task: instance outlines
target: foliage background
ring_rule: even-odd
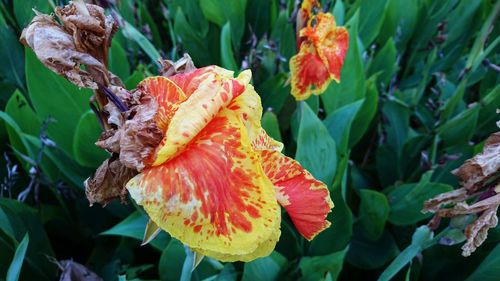
[[[98,1],[123,22],[111,45],[109,68],[132,90],[142,78],[157,74],[156,59],[161,56],[176,60],[187,51],[198,67],[216,64],[235,71],[252,68],[254,84],[266,111],[261,122],[270,135],[284,142],[286,154],[295,158],[317,178],[328,184],[335,206],[329,217],[333,224],[309,244],[297,233],[288,217],[284,215],[281,238],[273,255],[248,263],[222,263],[206,258],[192,274],[192,280],[345,280],[388,279],[394,276],[395,280],[494,280],[500,273],[500,227],[490,230],[487,241],[469,258],[461,257],[460,247],[464,237],[461,231],[469,218],[442,221],[440,229],[432,231],[424,227],[431,215],[420,213],[423,201],[458,186],[457,179],[449,172],[480,151],[487,135],[497,130],[495,109],[500,106],[499,45],[499,2],[486,0],[379,0],[321,1],[323,7],[333,13],[338,24],[349,28],[350,44],[339,84],[332,83],[323,95],[298,104],[289,94],[291,86],[284,86],[289,74],[288,61],[295,53],[294,0],[147,0]],[[100,135],[100,128],[88,104],[90,90],[80,90],[43,66],[31,51],[18,42],[20,33],[34,15],[30,8],[49,14],[60,1],[33,0],[0,1],[0,79],[0,137],[3,155],[0,160],[0,178],[3,182],[0,200],[0,280],[36,280],[55,280],[57,268],[46,256],[80,262],[106,280],[179,280],[186,254],[181,243],[162,232],[149,246],[139,247],[147,220],[145,213],[133,204],[125,205],[114,202],[103,208],[99,206],[88,207],[82,183],[107,155],[92,144]],[[23,202],[16,200],[29,185],[32,189]],[[46,132],[40,129],[49,116],[56,121],[48,123]]]

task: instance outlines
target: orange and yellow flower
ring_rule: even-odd
[[[291,94],[298,100],[306,100],[311,94],[318,95],[324,92],[332,80],[340,82],[340,71],[348,48],[349,40],[349,36],[347,30],[343,27],[337,27],[333,15],[329,13],[321,13],[314,14],[313,9],[315,6],[321,9],[316,0],[305,0],[302,5],[297,17],[297,44],[298,54],[292,57],[290,61],[290,68],[292,73],[291,86],[292,87]]]
[[[331,224],[325,219],[333,206],[327,187],[312,177],[298,162],[281,154],[282,144],[269,137],[260,125],[262,108],[259,96],[250,84],[251,74],[249,70],[243,72],[235,79],[232,72],[216,66],[210,66],[190,72],[169,77],[154,77],[146,79],[139,84],[138,88],[153,96],[160,106],[155,121],[164,134],[164,138],[147,161],[146,167],[126,184],[133,199],[145,209],[153,222],[198,253],[224,261],[248,261],[270,254],[279,238],[281,217],[280,204],[287,210],[298,230],[308,241]]]

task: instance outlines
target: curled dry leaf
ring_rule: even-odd
[[[149,156],[158,145],[163,137],[163,132],[157,127],[155,118],[158,108],[158,104],[154,98],[140,90],[129,92],[123,89],[117,87],[114,89],[122,89],[115,93],[131,110],[121,113],[113,103],[108,103],[103,110],[109,113],[108,123],[112,125],[112,128],[102,133],[100,138],[96,145],[111,152],[119,153],[119,157],[122,164],[127,167],[139,171],[143,169]]]
[[[97,85],[90,73],[80,68],[81,65],[85,65],[87,69],[92,68],[105,69],[104,65],[98,60],[86,53],[77,51],[73,38],[66,30],[55,21],[53,16],[42,14],[38,14],[32,21],[23,31],[20,39],[23,44],[31,48],[36,54],[38,58],[43,64],[56,73],[62,76],[77,86],[86,88],[97,89]]]
[[[458,177],[462,188],[438,195],[424,203],[423,212],[434,212],[435,216],[429,223],[429,227],[436,228],[439,223],[441,217],[455,217],[465,215],[476,215],[479,217],[464,229],[464,233],[467,237],[467,241],[462,248],[462,256],[469,256],[473,252],[485,241],[489,228],[496,227],[498,222],[497,211],[500,204],[499,172],[500,168],[500,131],[491,135],[486,141],[482,152],[469,159],[460,167],[452,172]],[[469,204],[465,201],[475,197],[475,201]],[[445,208],[442,207],[448,204],[455,204],[451,207]]]
[[[126,198],[128,192],[124,186],[129,180],[137,174],[136,170],[125,167],[121,162],[115,153],[113,156],[105,160],[96,171],[94,177],[87,179],[84,183],[86,190],[86,194],[91,206],[96,202],[104,205],[118,198],[122,200],[122,202],[127,203]]]
[[[184,54],[184,56],[176,62],[174,62],[170,60],[163,59],[159,59],[158,61],[161,65],[160,74],[165,77],[169,77],[174,75],[192,71],[197,69],[194,65],[194,64],[191,58],[188,54]]]
[[[498,204],[484,211],[478,219],[473,222],[466,228],[464,232],[467,238],[466,243],[462,247],[463,252],[462,253],[463,256],[469,256],[485,241],[487,237],[488,229],[496,227],[498,223],[497,213],[499,201]]]
[[[59,281],[102,281],[102,279],[95,273],[88,269],[83,265],[73,261],[74,260],[62,260],[60,261],[53,261],[59,268],[62,272],[60,276]]]
[[[467,189],[469,193],[474,192],[482,188],[486,182],[496,176],[500,167],[500,131],[491,135],[487,140],[484,146],[483,151],[467,161],[459,168],[451,172],[458,177],[461,185]]]

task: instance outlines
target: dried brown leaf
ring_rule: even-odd
[[[488,230],[497,226],[498,222],[498,219],[496,214],[498,209],[498,205],[500,202],[498,202],[496,206],[492,206],[492,207],[484,211],[478,219],[473,222],[466,228],[464,232],[467,238],[466,243],[462,247],[462,255],[466,257],[471,255],[487,238]]]
[[[63,260],[59,261],[54,261],[58,267],[63,271],[60,276],[59,281],[102,281],[102,279],[96,274],[87,268],[83,265],[73,261],[74,260]]]
[[[91,67],[99,69],[105,69],[105,66],[98,60],[86,53],[77,51],[72,36],[65,31],[64,28],[57,23],[52,16],[39,13],[23,31],[20,39],[23,44],[29,47],[35,52],[37,57],[43,64],[56,73],[64,77],[71,82],[79,87],[97,89],[97,85],[94,81],[93,77],[86,71],[82,70],[79,66],[84,65],[88,68]]]
[[[484,146],[483,151],[467,161],[460,167],[452,172],[454,174],[458,177],[461,185],[467,189],[470,194],[482,188],[486,182],[497,175],[500,168],[500,131],[491,135],[487,140]]]
[[[103,9],[97,5],[85,4],[82,0],[72,1],[72,2],[64,8],[56,7],[55,13],[63,24],[62,26],[54,20],[53,16],[37,13],[33,20],[23,31],[20,39],[22,43],[29,47],[34,51],[41,62],[56,73],[64,77],[79,87],[84,87],[98,90],[98,83],[105,85],[122,85],[121,80],[107,70],[108,58],[108,53],[112,38],[118,27],[111,16],[106,16]],[[98,98],[99,105],[105,104],[102,92]],[[81,69],[82,64],[86,70]]]
[[[461,188],[452,191],[440,194],[435,197],[424,202],[424,207],[422,211],[424,213],[431,212],[435,212],[439,210],[441,206],[446,204],[455,203],[465,200],[467,197],[467,191],[465,188]]]
[[[126,203],[126,196],[128,192],[124,185],[137,174],[136,170],[125,167],[120,161],[117,155],[113,155],[113,156],[105,160],[98,169],[97,169],[93,178],[88,178],[84,183],[86,190],[86,194],[91,206],[96,202],[105,205],[114,200],[119,198]]]
[[[188,54],[184,54],[184,56],[176,62],[174,62],[170,60],[160,59],[158,60],[161,66],[160,73],[162,76],[169,77],[174,75],[192,71],[197,69],[194,65],[194,64],[191,58]]]
[[[155,118],[158,108],[158,104],[153,97],[138,90],[131,92],[125,90],[115,92],[125,103],[131,110],[121,113],[113,103],[109,103],[103,108],[109,114],[108,123],[114,125],[111,129],[102,133],[100,138],[96,145],[111,152],[119,153],[121,161],[126,167],[140,171],[145,167],[145,162],[153,152],[160,142],[163,137],[163,132],[157,127]]]

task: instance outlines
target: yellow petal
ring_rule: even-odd
[[[279,236],[280,210],[276,200],[273,186],[262,170],[260,157],[251,149],[246,130],[237,115],[228,109],[222,109],[192,140],[187,149],[169,161],[145,170],[128,182],[127,187],[133,199],[144,208],[154,222],[171,235],[199,253],[224,260],[245,259],[254,258],[268,254],[272,249],[277,240],[273,235]]]

